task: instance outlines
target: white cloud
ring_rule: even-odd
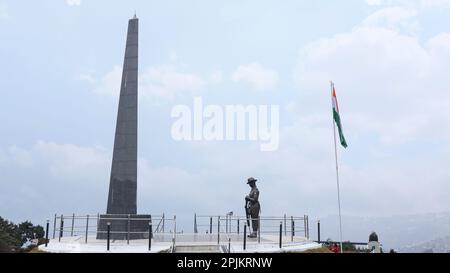
[[[161,65],[148,67],[139,74],[139,93],[145,97],[155,97],[159,98],[172,99],[178,96],[187,95],[193,95],[201,93],[208,86],[220,84],[223,80],[223,74],[221,70],[215,70],[207,77],[203,77],[193,73],[184,71],[181,65],[173,63],[170,63]],[[120,86],[122,74],[121,66],[115,65],[112,70],[108,72],[98,80],[90,74],[81,74],[79,77],[80,80],[88,82],[96,86],[93,91],[96,93],[106,95],[118,96],[120,92]]]
[[[363,132],[377,132],[383,141],[401,143],[427,136],[440,139],[450,136],[450,130],[444,128],[442,124],[450,123],[449,102],[441,99],[446,96],[450,79],[443,74],[450,69],[449,62],[450,34],[441,34],[422,45],[417,38],[388,28],[378,27],[368,27],[363,25],[355,28],[350,33],[338,34],[333,37],[317,41],[300,50],[295,79],[303,91],[302,96],[315,100],[324,99],[313,92],[326,89],[328,80],[334,80],[341,95],[345,97],[346,113],[347,119]]]
[[[362,24],[363,26],[372,27],[380,27],[387,28],[392,30],[404,32],[413,34],[418,32],[419,28],[419,22],[415,19],[418,13],[416,10],[402,7],[388,7],[377,11],[365,19]]]
[[[232,80],[235,82],[246,82],[250,84],[254,89],[259,90],[264,90],[271,89],[275,87],[278,81],[278,73],[271,69],[263,67],[260,63],[251,63],[249,64],[245,64],[238,66],[232,75]]]
[[[373,6],[377,6],[381,5],[382,1],[383,0],[364,0],[368,5]]]
[[[212,73],[211,73],[209,81],[213,84],[220,84],[223,80],[223,75],[222,71],[218,70],[217,70]]]
[[[24,168],[27,169],[39,169],[40,171],[47,172],[52,176],[66,182],[70,181],[85,182],[90,183],[102,176],[107,172],[110,166],[111,160],[108,152],[100,147],[86,147],[73,144],[59,144],[54,142],[42,141],[38,141],[29,149],[24,148],[14,145],[10,146],[7,151],[0,154],[1,158],[0,162],[3,166]]]
[[[46,162],[50,172],[54,176],[64,180],[91,181],[103,176],[108,170],[110,166],[110,156],[105,150],[98,147],[87,147],[71,144],[60,144],[52,142],[38,141],[32,148],[31,152],[35,160]]]
[[[3,178],[0,182],[1,189],[0,194],[0,214],[15,218],[41,221],[56,212],[63,213],[73,212],[78,213],[92,213],[103,210],[106,202],[111,162],[110,153],[99,147],[82,146],[73,144],[63,144],[47,141],[38,141],[30,147],[20,147],[16,145],[9,146],[2,154],[0,147],[0,168]]]
[[[16,146],[17,145],[12,145],[14,146],[9,147],[8,151],[10,156],[11,156],[11,161],[20,166],[28,167],[33,165],[33,161],[31,153],[26,150]]]
[[[363,0],[370,6],[383,6],[387,7],[394,6],[401,6],[406,7],[423,9],[436,8],[450,8],[450,0]]]
[[[97,88],[94,89],[94,92],[99,94],[106,95],[119,96],[120,92],[121,79],[122,75],[122,69],[119,65],[115,65],[112,70],[107,73],[100,79],[100,83]],[[96,82],[95,79],[91,79],[90,78],[91,82]],[[87,80],[85,76],[83,80]],[[80,79],[82,79],[82,76],[80,76]]]
[[[70,6],[80,6],[81,4],[81,0],[66,0],[66,4]]]
[[[216,187],[212,186],[208,178],[208,174],[203,172],[191,172],[175,166],[167,166],[155,167],[147,160],[143,158],[139,158],[138,165],[138,181],[139,193],[138,200],[141,205],[141,209],[148,208],[161,211],[168,210],[172,211],[177,214],[192,213],[196,209],[204,208],[203,212],[217,211],[226,204],[224,199],[219,196],[225,197],[228,193],[222,192],[218,192]],[[209,208],[205,208],[204,204],[208,204]],[[168,199],[177,201],[170,201]]]
[[[199,94],[207,88],[205,87],[222,84],[224,79],[223,72],[218,69],[213,70],[208,76],[202,76],[185,70],[186,66],[176,63],[178,57],[173,52],[168,63],[156,66],[151,66],[144,70],[139,75],[139,93],[145,97],[155,97],[159,98],[172,99],[178,96],[188,95],[190,96]],[[278,73],[257,63],[253,63],[245,65],[241,65],[232,73],[232,80],[236,82],[248,82],[255,90],[264,90],[274,88],[278,81]],[[80,80],[88,82],[96,86],[94,92],[100,94],[118,96],[120,92],[120,85],[122,74],[122,70],[119,65],[115,65],[112,70],[108,72],[98,80],[92,74],[84,73],[79,76]]]
[[[143,95],[161,97],[172,98],[179,94],[187,93],[190,94],[194,94],[203,89],[206,84],[205,80],[195,74],[183,72],[174,64],[167,64],[155,67],[151,67],[140,74],[140,90]]]
[[[100,147],[84,146],[73,144],[62,144],[49,141],[37,141],[32,147],[25,149],[14,145],[5,150],[0,149],[0,167],[14,170],[18,172],[35,176],[40,180],[38,184],[32,179],[20,180],[15,173],[12,185],[12,190],[5,189],[6,185],[2,185],[4,191],[0,192],[0,200],[9,200],[13,192],[24,197],[35,199],[49,199],[48,202],[57,201],[58,206],[49,209],[58,209],[65,208],[70,204],[76,203],[86,196],[93,196],[106,204],[111,162],[110,152]],[[210,179],[213,175],[207,171],[191,172],[178,167],[170,166],[153,166],[146,158],[139,158],[138,163],[139,210],[147,212],[157,212],[171,210],[178,214],[192,213],[195,208],[202,208],[205,203],[209,204],[209,208],[204,208],[205,212],[215,212],[226,206],[227,198],[232,192],[217,191],[217,186],[212,186]],[[96,210],[93,204],[97,204],[99,200],[91,200],[84,205]],[[79,207],[70,207],[69,211],[79,210]],[[59,188],[57,192],[49,191],[49,189]],[[50,185],[45,180],[53,181]],[[14,201],[18,200],[15,194]],[[80,214],[88,211],[79,211]]]
[[[444,169],[450,155],[446,150],[440,148],[449,146],[450,132],[450,101],[448,97],[450,82],[450,33],[442,33],[423,42],[409,26],[416,24],[418,13],[415,9],[394,7],[380,9],[348,32],[317,40],[300,49],[294,77],[299,89],[295,110],[289,113],[297,116],[297,123],[292,129],[292,135],[304,139],[312,125],[323,129],[325,134],[330,135],[330,105],[329,80],[335,80],[346,136],[350,146],[342,155],[341,167],[342,189],[345,213],[401,213],[450,210],[445,200],[449,194],[442,194],[449,189],[444,183],[450,179],[450,173]],[[286,143],[286,133],[281,133],[282,145]],[[326,151],[321,151],[319,156],[327,161]],[[366,163],[346,163],[357,159]],[[313,121],[303,129],[302,123]],[[308,160],[306,164],[314,167],[314,162]],[[384,197],[377,201],[376,195]],[[421,200],[419,206],[414,200]]]
[[[425,7],[432,8],[450,8],[450,0],[420,0],[421,5]]]
[[[85,81],[92,84],[97,82],[96,81],[96,80],[92,74],[80,74],[79,76],[79,80],[84,81]]]

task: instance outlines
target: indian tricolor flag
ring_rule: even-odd
[[[338,103],[335,90],[334,83],[331,83],[332,87],[332,100],[333,114],[334,120],[338,129],[339,136],[341,145],[345,148],[347,148],[347,144],[344,136],[342,127],[341,120],[340,116]]]

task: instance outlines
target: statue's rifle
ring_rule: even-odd
[[[245,209],[246,215],[247,224],[250,228],[250,215],[249,202],[251,201],[247,200],[246,201],[245,205]]]

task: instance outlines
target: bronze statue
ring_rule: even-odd
[[[247,183],[251,188],[250,194],[245,197],[246,204],[245,209],[246,207],[247,224],[250,228],[250,217],[251,219],[251,224],[253,232],[247,237],[252,238],[256,238],[259,227],[259,218],[260,210],[259,195],[259,191],[257,187],[256,188],[256,183],[257,179],[250,177]]]

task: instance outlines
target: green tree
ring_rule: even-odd
[[[21,223],[17,225],[1,217],[0,218],[0,252],[12,252],[21,247],[27,240],[32,239],[42,239],[45,234],[44,228],[40,225],[34,226],[31,222],[27,221]],[[38,240],[42,242],[46,240]]]
[[[20,244],[20,238],[17,231],[17,226],[5,219],[1,217],[0,218],[0,252],[10,252],[16,246]]]
[[[20,234],[21,244],[25,243],[27,240],[32,239],[36,239],[43,238],[45,234],[43,227],[39,225],[35,226],[30,222],[26,221],[21,223],[18,226],[18,233]]]

